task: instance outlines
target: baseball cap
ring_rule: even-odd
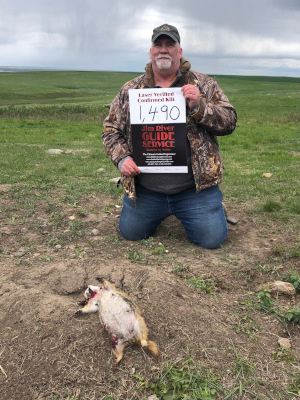
[[[180,36],[178,31],[177,28],[171,25],[167,24],[164,24],[158,27],[153,30],[152,41],[153,43],[159,36],[163,35],[167,35],[168,36],[175,41],[179,43],[180,43]]]

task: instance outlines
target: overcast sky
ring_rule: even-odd
[[[175,25],[180,32],[183,56],[191,62],[194,70],[209,74],[300,76],[300,0],[126,0],[0,0],[0,66],[33,66],[53,68],[91,70],[142,71],[149,60],[149,52],[153,28],[164,23]]]

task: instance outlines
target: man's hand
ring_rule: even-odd
[[[126,176],[129,177],[133,177],[136,175],[140,174],[141,171],[139,169],[135,163],[132,158],[126,158],[122,164],[121,169],[121,173]]]
[[[199,89],[196,86],[189,84],[184,86],[181,89],[186,100],[191,111],[192,110],[199,107],[200,102],[200,93]]]

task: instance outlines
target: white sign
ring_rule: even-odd
[[[158,88],[156,89],[129,89],[130,117],[132,134],[133,158],[142,173],[188,173],[186,149],[186,103],[181,88]]]
[[[130,113],[131,124],[143,124],[166,123],[186,123],[186,103],[181,88],[156,88],[151,89],[129,89]]]

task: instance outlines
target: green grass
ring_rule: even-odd
[[[212,279],[209,279],[201,276],[197,278],[191,278],[188,280],[188,284],[191,286],[196,288],[196,289],[205,291],[207,294],[211,294],[213,289],[216,284]]]
[[[47,119],[54,120],[64,119],[71,120],[77,120],[102,121],[107,111],[105,105],[110,104],[122,84],[136,76],[136,73],[95,72],[60,71],[53,72],[31,72],[9,73],[1,73],[0,80],[0,117],[9,118]]]
[[[59,121],[8,120],[0,119],[0,138],[1,142],[0,155],[0,184],[19,184],[14,190],[25,188],[41,190],[55,189],[64,187],[68,193],[76,192],[75,201],[88,192],[102,192],[110,194],[120,193],[108,181],[118,174],[114,166],[109,162],[102,145],[101,138],[101,129],[99,125],[88,122]],[[63,150],[66,154],[58,155],[47,154],[47,150],[55,148]],[[96,172],[100,168],[106,169],[103,174]]]
[[[42,190],[62,188],[76,200],[90,192],[102,192],[116,196],[121,192],[109,183],[109,179],[118,176],[118,172],[106,156],[101,141],[102,121],[109,110],[104,105],[110,103],[122,85],[126,81],[138,75],[137,73],[97,72],[54,72],[36,72],[0,73],[0,184],[20,184],[32,189]],[[298,78],[278,78],[217,76],[216,79],[236,108],[238,115],[238,124],[234,134],[219,139],[225,166],[224,180],[221,186],[226,200],[244,204],[249,213],[257,215],[263,220],[277,220],[293,231],[299,230],[300,198],[299,172],[300,168],[299,101],[300,94]],[[58,148],[67,152],[62,156],[52,156],[45,153],[48,148]],[[105,172],[100,176],[96,171],[103,167]],[[269,172],[270,177],[263,176]]]
[[[104,105],[110,103],[122,85],[126,81],[135,77],[138,73],[94,72],[40,72],[0,73],[0,139],[1,143],[0,156],[0,183],[22,183],[41,188],[58,187],[68,182],[68,187],[72,192],[72,185],[76,185],[76,190],[87,192],[93,187],[102,191],[111,192],[111,186],[106,183],[117,172],[104,153],[101,141],[101,122],[109,110]],[[300,202],[299,167],[300,148],[299,117],[300,78],[240,77],[217,76],[216,79],[238,111],[238,126],[232,135],[220,138],[220,145],[226,169],[222,186],[226,200],[250,204],[250,212],[292,225],[294,230],[299,227]],[[59,157],[45,155],[46,148],[59,148],[63,150],[89,150]],[[97,168],[105,168],[105,174],[100,181],[96,172]],[[266,173],[273,174],[269,178],[262,175]]]
[[[220,138],[220,145],[226,169],[222,189],[227,199],[243,203],[250,202],[252,211],[256,213],[268,213],[268,217],[293,225],[295,223],[299,228],[300,200],[299,169],[300,165],[300,137],[299,132],[300,110],[299,104],[300,92],[299,78],[227,77],[221,77],[218,81],[236,108],[238,115],[238,123],[235,132],[230,136]],[[264,176],[265,173],[273,174],[269,178]]]
[[[0,105],[12,105],[37,104],[41,105],[46,104],[86,103],[93,102],[103,105],[110,103],[114,96],[116,95],[122,84],[138,75],[137,73],[99,72],[59,71],[50,72],[30,72],[8,73],[1,73],[0,80]]]
[[[143,391],[149,389],[157,395],[159,399],[164,400],[172,399],[175,400],[193,399],[197,400],[201,399],[210,400],[216,399],[216,393],[224,394],[225,392],[221,384],[221,378],[211,372],[207,373],[201,366],[195,365],[192,359],[189,358],[182,363],[176,363],[172,365],[166,364],[165,368],[161,375],[157,377],[151,382],[149,381],[145,381],[143,377],[137,376],[136,377],[141,383],[139,390]]]
[[[261,400],[267,400],[274,399],[285,400],[292,397],[292,390],[296,390],[296,386],[298,377],[294,375],[290,385],[291,391],[287,398],[285,393],[266,381],[262,380],[256,373],[256,367],[254,363],[243,357],[238,353],[233,343],[232,343],[235,365],[231,380],[231,387],[226,389],[221,385],[224,380],[224,376],[219,376],[213,369],[205,370],[200,364],[196,364],[191,357],[187,357],[184,361],[171,364],[166,363],[164,370],[150,379],[146,379],[139,375],[133,375],[140,383],[138,390],[142,392],[146,391],[150,391],[156,395],[159,400],[213,400],[218,399],[231,400],[246,398]],[[263,387],[267,388],[268,396],[257,393]],[[282,356],[289,360],[292,360],[292,355],[286,353]],[[245,396],[250,395],[250,397]]]

